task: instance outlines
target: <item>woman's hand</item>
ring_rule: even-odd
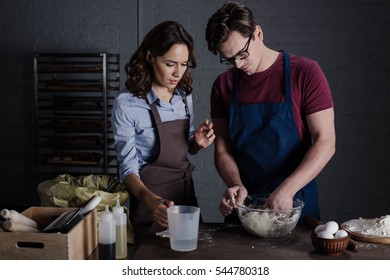
[[[172,201],[161,199],[159,199],[156,203],[154,209],[153,207],[154,215],[154,220],[160,225],[165,228],[168,228],[168,222],[167,209],[173,205],[174,205],[174,202]]]
[[[215,136],[213,128],[212,129],[213,125],[214,124],[207,119],[206,120],[202,122],[200,126],[195,130],[194,137],[195,143],[201,148],[206,148],[214,142]]]

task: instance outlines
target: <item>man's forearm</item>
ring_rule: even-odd
[[[335,153],[335,142],[332,138],[327,140],[321,140],[317,141],[310,147],[301,163],[292,174],[283,181],[280,187],[291,193],[292,196],[306,185],[318,175],[323,169]]]
[[[239,172],[238,167],[233,157],[229,154],[224,153],[226,154],[215,154],[215,162],[217,170],[220,176],[225,183],[227,187],[239,186],[243,186],[240,176]]]

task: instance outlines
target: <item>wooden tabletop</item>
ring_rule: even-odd
[[[310,233],[311,228],[303,226],[298,226],[287,236],[275,238],[260,238],[247,233],[240,224],[205,223],[201,223],[199,229],[198,246],[196,250],[189,252],[178,252],[170,249],[169,238],[157,237],[155,233],[162,229],[155,226],[151,228],[147,236],[139,247],[133,259],[163,259],[167,260],[174,259],[192,259],[199,260],[203,259],[228,260],[262,259],[271,260],[281,260],[285,259],[296,260],[315,259],[313,260],[361,259],[378,259],[390,260],[390,245],[358,242],[356,251],[348,249],[336,256],[327,256],[319,254],[311,244]]]

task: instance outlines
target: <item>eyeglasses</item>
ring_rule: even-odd
[[[220,63],[230,65],[234,65],[236,60],[242,60],[248,57],[250,54],[248,51],[251,39],[252,39],[252,34],[248,39],[247,43],[245,44],[244,48],[235,55],[233,57],[227,58],[223,58],[221,54],[220,55]]]

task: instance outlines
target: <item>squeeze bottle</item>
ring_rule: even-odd
[[[108,204],[107,206],[106,204],[104,213],[101,216],[99,223],[99,259],[104,260],[114,260],[116,257],[116,242],[115,225],[115,221],[113,215],[109,210]]]
[[[123,259],[127,257],[127,217],[125,213],[124,212],[124,207],[120,206],[120,204],[119,199],[117,199],[115,208],[114,206],[113,209],[113,213],[116,224],[116,259]]]

